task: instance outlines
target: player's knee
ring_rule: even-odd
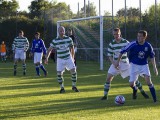
[[[77,73],[76,72],[76,68],[74,68],[70,70],[71,74]]]
[[[130,84],[129,84],[132,89],[134,86],[134,82],[130,82]]]

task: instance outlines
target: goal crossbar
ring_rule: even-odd
[[[103,70],[104,66],[103,61],[103,16],[93,16],[91,17],[81,18],[75,19],[65,20],[57,21],[57,37],[58,35],[58,28],[59,28],[61,23],[68,22],[73,22],[85,20],[89,20],[99,18],[100,20],[99,19],[100,29],[100,70]]]

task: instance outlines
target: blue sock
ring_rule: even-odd
[[[36,71],[38,76],[40,76],[39,67],[40,66],[36,66]]]
[[[154,102],[156,102],[157,101],[155,89],[153,85],[153,84],[149,86],[150,91]]]
[[[43,64],[40,64],[40,68],[42,69],[44,73],[46,73],[46,69],[44,68]]]

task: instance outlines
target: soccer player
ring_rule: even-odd
[[[75,51],[74,56],[74,62],[76,66],[76,58],[77,46],[76,40],[74,35],[73,34],[71,29],[69,29],[68,32],[68,36],[72,38],[74,46],[74,53]]]
[[[25,64],[26,56],[26,51],[28,50],[29,46],[29,42],[27,38],[25,36],[24,38],[24,33],[21,29],[19,32],[19,36],[14,39],[12,46],[13,53],[15,54],[14,59],[14,76],[16,76],[17,72],[17,65],[19,58],[22,62],[23,72],[23,75],[26,75],[26,62]]]
[[[0,48],[1,58],[2,62],[6,62],[6,46],[4,41],[3,40],[1,46],[0,44]]]
[[[122,56],[127,52],[129,52],[130,70],[130,81],[129,79],[130,86],[133,90],[133,92],[135,95],[136,97],[137,92],[136,88],[135,83],[138,79],[139,75],[143,75],[146,82],[149,87],[152,97],[154,102],[157,102],[156,94],[154,86],[151,80],[151,76],[149,67],[148,63],[148,59],[149,57],[153,66],[153,69],[156,75],[158,75],[158,73],[155,61],[155,55],[152,47],[150,43],[146,42],[147,35],[147,31],[143,30],[140,30],[137,35],[137,40],[132,42],[122,49],[120,53],[117,61],[115,65],[115,67],[117,67],[118,68],[123,57]]]
[[[51,51],[54,47],[57,51],[57,78],[59,85],[60,83],[61,90],[60,88],[60,93],[64,93],[65,92],[64,85],[63,73],[65,70],[66,69],[70,71],[71,72],[72,86],[72,90],[76,92],[80,92],[79,91],[76,86],[77,78],[77,73],[76,68],[74,62],[74,46],[73,42],[71,38],[67,36],[65,36],[65,28],[62,26],[61,25],[58,29],[59,36],[56,39],[52,40],[52,41],[46,55],[45,63],[47,64],[48,63],[48,59]]]
[[[43,54],[46,55],[46,48],[44,42],[40,37],[40,33],[38,32],[35,33],[35,38],[32,42],[32,46],[31,51],[33,55],[34,53],[34,62],[36,70],[37,76],[40,76],[40,73],[39,68],[41,68],[44,73],[44,76],[47,76],[47,72],[45,68],[42,63],[42,60]]]
[[[125,78],[129,76],[129,70],[130,66],[129,61],[127,55],[127,53],[126,53],[123,55],[121,60],[120,63],[119,69],[118,70],[115,66],[115,64],[117,60],[119,55],[122,48],[129,44],[129,43],[130,42],[125,39],[121,37],[121,32],[119,28],[115,28],[113,31],[114,40],[109,44],[108,53],[109,59],[111,62],[112,63],[108,71],[107,77],[106,79],[106,83],[104,85],[104,95],[101,99],[101,100],[105,100],[108,99],[108,93],[110,89],[111,85],[111,81],[113,80],[114,76],[118,75],[119,74],[123,77],[121,78]],[[136,85],[136,87],[137,85],[136,90],[138,86],[138,88],[143,96],[147,99],[148,98],[150,97],[144,92],[143,88],[142,90],[142,85],[137,79]],[[133,96],[133,99],[136,99],[137,96]]]

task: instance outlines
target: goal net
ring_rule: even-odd
[[[97,16],[93,17],[89,17],[85,18],[73,19],[67,20],[57,21],[57,30],[58,31],[59,26],[64,26],[66,30],[66,35],[69,28],[70,29],[73,31],[73,35],[75,36],[76,44],[77,44],[77,48],[76,59],[81,60],[90,61],[94,61],[99,62],[100,66],[100,70],[103,70],[104,65],[103,64],[106,53],[106,48],[104,48],[103,33],[103,16]],[[58,36],[58,32],[57,32],[57,36]]]

